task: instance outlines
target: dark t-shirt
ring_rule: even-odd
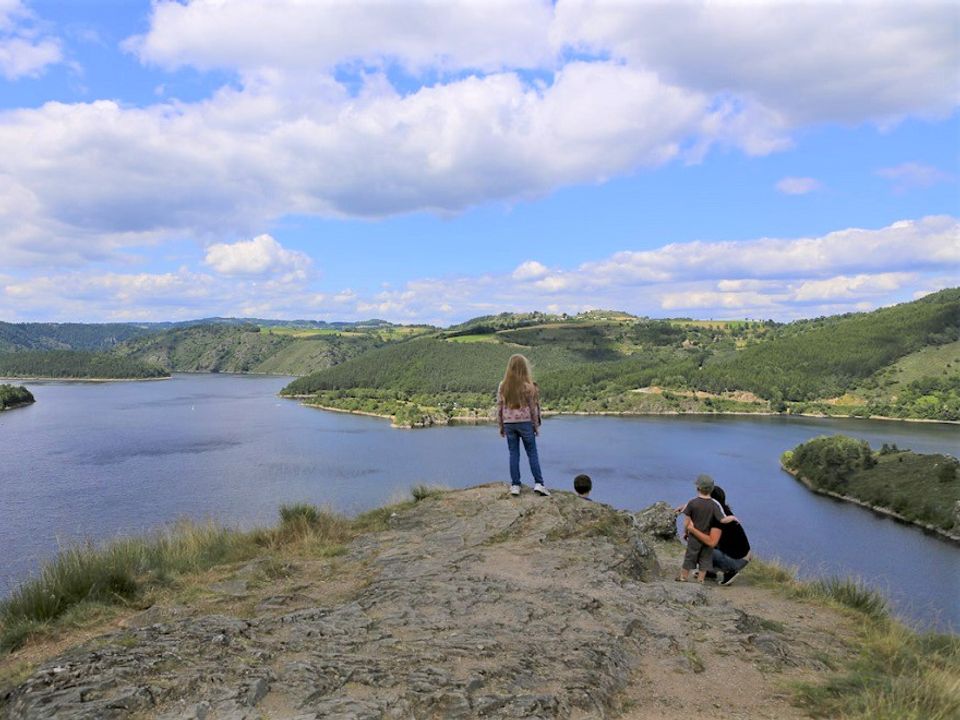
[[[721,530],[721,536],[715,548],[732,558],[737,559],[743,559],[750,551],[750,545],[745,532],[742,526],[739,522],[733,521],[726,523],[722,523],[716,519],[710,527],[719,527]]]
[[[711,498],[706,498],[696,497],[688,502],[684,509],[684,514],[688,515],[692,520],[695,528],[704,533],[709,533],[710,529],[720,522],[723,516],[722,511],[717,503]]]

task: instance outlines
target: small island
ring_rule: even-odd
[[[15,386],[7,384],[0,384],[0,411],[11,409],[27,405],[35,402],[33,395],[24,386]]]
[[[960,544],[960,462],[952,456],[937,454],[921,454],[899,449],[896,445],[884,444],[879,451],[873,451],[867,442],[841,435],[814,438],[783,454],[781,460],[782,467],[814,492],[861,505],[881,514],[918,526]]]

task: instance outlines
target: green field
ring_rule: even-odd
[[[497,335],[493,334],[477,334],[473,335],[466,335],[444,338],[449,342],[464,344],[477,343],[497,343],[501,342]]]
[[[960,372],[960,340],[942,345],[924,348],[915,353],[905,356],[889,367],[878,373],[877,382],[882,388],[892,391],[907,385],[912,382],[928,377],[944,376]]]

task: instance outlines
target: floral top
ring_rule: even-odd
[[[498,424],[501,432],[505,423],[533,422],[535,429],[541,425],[541,411],[539,401],[539,388],[534,382],[530,392],[526,395],[527,403],[519,408],[506,407],[501,383],[498,387],[497,396],[497,414]]]

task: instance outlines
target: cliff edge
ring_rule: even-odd
[[[356,537],[339,556],[298,560],[281,566],[261,560],[240,563],[209,579],[194,603],[155,604],[41,664],[0,701],[1,718],[256,720],[332,718],[787,718],[805,716],[789,702],[788,682],[813,678],[841,654],[855,622],[842,613],[804,604],[750,583],[749,575],[729,588],[673,581],[682,548],[677,541],[657,540],[634,515],[558,491],[550,499],[526,494],[513,500],[502,483],[440,494],[386,516],[382,527]]]

